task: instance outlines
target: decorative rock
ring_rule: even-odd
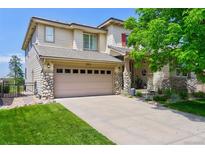
[[[120,94],[122,89],[122,73],[120,72],[116,73],[114,73],[114,93],[116,94]]]
[[[51,73],[43,72],[42,75],[42,84],[43,82],[42,89],[42,99],[52,99],[54,98],[54,94],[53,83],[54,83],[53,78],[54,80],[53,76],[53,73]]]
[[[123,74],[124,88],[124,92],[130,93],[129,92],[129,91],[131,87],[131,73],[126,71],[124,71]]]

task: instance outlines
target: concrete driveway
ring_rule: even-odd
[[[139,100],[122,96],[97,96],[95,97],[84,97],[72,98],[56,99],[56,101],[61,103],[67,108],[74,113],[87,122],[96,129],[117,144],[205,144],[205,118],[179,112],[161,107],[157,107],[143,102]]]

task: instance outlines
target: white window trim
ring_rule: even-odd
[[[48,43],[55,43],[55,28],[51,26],[45,26],[44,29],[44,41]],[[51,41],[47,40],[46,28],[52,28],[53,30],[53,41]]]
[[[97,34],[85,33],[83,33],[83,50],[88,51],[97,51],[98,49],[98,39]],[[96,36],[96,49],[91,49],[91,37],[89,36]],[[89,48],[85,48],[84,45],[84,35],[88,35],[89,37]]]

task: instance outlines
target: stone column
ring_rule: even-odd
[[[169,65],[164,66],[161,70],[162,71],[154,72],[153,75],[153,90],[157,91],[159,89],[163,89],[161,88],[165,89],[169,88],[170,84],[169,82],[170,82],[169,80],[170,76]]]
[[[148,73],[147,76],[147,90],[153,90],[154,89],[153,84],[153,73]]]
[[[129,91],[131,87],[131,77],[130,66],[129,59],[130,58],[126,57],[124,59],[124,65],[123,80],[124,88],[123,89],[125,93],[129,93]]]
[[[53,99],[54,97],[54,68],[52,64],[49,64],[49,68],[48,69],[48,65],[47,63],[44,67],[44,68],[41,74],[42,84],[42,98],[45,99]]]
[[[121,67],[116,67],[114,71],[114,94],[120,94],[122,89],[122,76]]]

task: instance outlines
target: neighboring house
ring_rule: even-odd
[[[25,81],[29,83],[31,82],[35,82],[35,94],[46,99],[57,97],[64,97],[85,96],[96,95],[117,94],[121,93],[122,89],[127,92],[129,91],[130,87],[156,89],[163,83],[164,79],[169,78],[170,74],[168,66],[164,67],[162,71],[154,73],[151,73],[146,62],[143,63],[141,68],[134,68],[134,63],[129,56],[130,49],[126,45],[128,36],[130,32],[123,27],[123,21],[115,18],[110,18],[98,26],[94,27],[73,23],[72,24],[35,17],[32,17],[23,43],[22,49],[25,50]]]

